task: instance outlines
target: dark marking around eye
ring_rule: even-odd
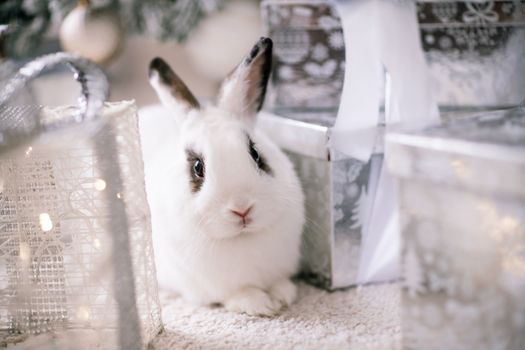
[[[198,192],[201,188],[204,182],[205,178],[205,164],[203,156],[191,149],[186,149],[186,157],[188,164],[188,169],[190,177],[190,184],[192,193]]]
[[[258,169],[262,170],[264,172],[269,175],[273,176],[273,172],[260,151],[257,148],[255,144],[248,135],[248,147],[249,153],[251,157],[255,163]]]

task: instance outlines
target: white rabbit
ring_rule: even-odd
[[[272,42],[269,38],[261,38],[251,51],[222,84],[216,106],[202,107],[181,80],[162,59],[156,58],[150,63],[149,80],[171,115],[141,121],[148,197],[152,212],[153,236],[158,279],[161,287],[178,292],[187,300],[200,304],[222,304],[226,309],[253,315],[274,315],[283,307],[290,305],[296,297],[296,287],[289,278],[297,271],[300,255],[300,243],[304,217],[304,200],[299,181],[289,160],[278,147],[256,128],[256,115],[263,102],[271,68]]]

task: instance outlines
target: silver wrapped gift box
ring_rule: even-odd
[[[286,152],[293,163],[300,178],[305,195],[305,203],[306,223],[303,238],[301,271],[303,276],[314,284],[330,290],[357,284],[360,265],[363,232],[369,219],[383,158],[379,144],[370,160],[366,163],[356,159],[344,157],[329,146],[330,125],[335,119],[334,115],[313,114],[296,116],[309,122],[300,121],[275,115],[263,111],[259,116],[258,125]]]
[[[525,93],[525,40],[525,2],[521,0],[494,0],[490,1],[468,0],[459,1],[447,0],[417,0],[417,12],[421,35],[421,41],[429,66],[437,100],[440,106],[461,107],[498,107],[517,105]]]
[[[467,118],[453,118],[443,125],[412,132],[395,132],[387,135],[385,149],[388,168],[399,178],[403,251],[402,255],[404,280],[403,303],[403,330],[406,349],[525,349],[525,103],[521,108],[487,113]]]
[[[329,0],[263,0],[261,4],[261,11],[267,34],[274,40],[274,62],[272,70],[272,84],[269,90],[269,101],[276,108],[283,110],[300,110],[306,108],[310,110],[336,110],[339,104],[343,82],[345,58],[343,35],[339,16]]]

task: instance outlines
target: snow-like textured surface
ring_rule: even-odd
[[[152,348],[157,350],[174,349],[317,349],[399,349],[401,344],[400,321],[400,293],[398,284],[374,285],[333,292],[327,292],[299,282],[299,292],[298,301],[278,317],[270,318],[250,316],[228,312],[221,308],[211,308],[195,306],[188,304],[177,296],[161,295],[165,330],[152,342]]]

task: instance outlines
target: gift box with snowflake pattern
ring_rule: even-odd
[[[404,349],[525,349],[525,103],[520,109],[487,113],[467,118],[453,118],[444,125],[413,132],[398,132],[387,135],[386,142],[387,165],[399,180],[403,251],[402,256],[404,283],[402,304]]]
[[[330,290],[356,285],[358,281],[364,230],[368,224],[383,158],[379,145],[368,162],[346,157],[329,147],[330,124],[335,119],[334,115],[314,113],[295,116],[296,120],[265,112],[259,114],[258,124],[286,153],[292,162],[300,179],[305,196],[305,209],[306,221],[303,233],[302,248],[301,275],[314,284]]]
[[[439,105],[444,108],[493,107],[504,107],[518,104],[525,93],[525,8],[524,0],[466,1],[418,0],[417,12],[421,35],[421,41],[429,66],[433,86]]]
[[[274,42],[274,60],[269,102],[276,108],[283,110],[298,110],[306,108],[310,110],[332,110],[337,109],[340,99],[344,73],[344,43],[342,30],[339,18],[334,8],[328,1],[318,0],[306,0],[302,1],[292,0],[264,0],[261,5],[263,17],[267,32]]]

